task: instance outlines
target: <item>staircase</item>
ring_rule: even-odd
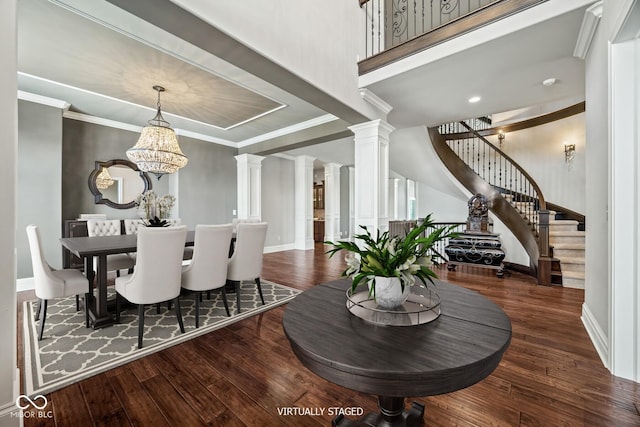
[[[584,289],[585,275],[585,231],[578,230],[578,221],[574,220],[550,220],[549,225],[550,244],[552,248],[553,257],[560,261],[562,275],[561,276],[561,284],[565,287]]]
[[[511,231],[520,242],[530,257],[530,269],[540,285],[555,285],[578,288],[584,288],[584,231],[578,231],[579,225],[583,230],[584,216],[545,202],[542,192],[531,176],[510,157],[483,137],[497,132],[487,120],[473,119],[428,129],[432,143],[436,152],[447,167],[466,188],[474,194],[481,193],[492,203],[492,211]],[[556,216],[556,211],[547,209],[558,209],[563,211]]]

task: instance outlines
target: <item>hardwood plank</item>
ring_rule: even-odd
[[[149,395],[144,387],[138,380],[129,367],[125,367],[127,368],[111,371],[119,373],[114,375],[109,376],[109,380],[115,392],[119,398],[126,413],[133,426],[140,426],[151,425],[155,427],[169,426],[169,422],[160,411],[158,407]]]
[[[103,426],[107,427],[117,425],[129,425],[130,422],[121,404],[106,375],[100,374],[89,378],[80,384],[81,389],[92,419],[95,426]]]
[[[602,364],[580,320],[584,290],[539,287],[530,276],[513,272],[500,279],[487,270],[459,268],[449,273],[443,265],[435,269],[441,279],[481,293],[503,308],[512,322],[513,334],[511,343],[496,371],[484,381],[459,392],[439,396],[411,398],[425,404],[425,424],[431,426],[478,426],[485,422],[490,425],[537,426],[575,425],[586,426],[640,425],[636,404],[640,401],[640,384],[613,376]],[[332,417],[280,417],[277,412],[278,407],[302,407],[361,406],[367,412],[376,410],[376,398],[329,383],[305,369],[294,355],[282,330],[282,306],[160,352],[154,357],[146,357],[104,373],[119,402],[112,405],[122,408],[133,425],[153,426],[174,425],[207,425],[194,408],[203,403],[178,390],[191,382],[180,383],[169,374],[170,380],[163,374],[169,365],[196,381],[221,403],[215,410],[217,417],[209,424],[221,426],[283,425],[287,426],[328,425]],[[324,254],[325,246],[318,244],[315,251],[287,251],[269,254],[264,257],[263,278],[302,290],[339,278],[345,264],[341,256],[329,258]],[[95,426],[83,392],[91,378],[47,395],[54,420],[25,419],[25,425]],[[18,294],[18,325],[22,324],[21,302],[34,296],[32,291]],[[19,365],[23,373],[24,361],[20,351]],[[107,412],[113,408],[105,405],[98,410]],[[17,337],[21,349],[22,333]]]

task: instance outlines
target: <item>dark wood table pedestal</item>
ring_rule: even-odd
[[[441,316],[430,323],[410,326],[386,326],[370,323],[352,314],[346,307],[346,292],[351,283],[347,280],[339,280],[317,286],[299,295],[287,305],[283,319],[283,329],[297,358],[312,372],[329,381],[353,390],[378,396],[379,413],[370,413],[355,421],[339,414],[331,423],[337,427],[374,426],[383,427],[418,426],[423,424],[425,407],[421,403],[413,402],[407,407],[404,396],[427,396],[448,393],[470,386],[485,378],[495,370],[509,345],[511,337],[511,322],[503,311],[494,303],[476,292],[438,280],[436,289],[441,299]]]
[[[399,397],[390,397],[378,396],[379,413],[370,413],[357,420],[350,420],[340,413],[332,422],[332,427],[414,427],[423,425],[424,409],[424,405],[418,402],[412,402],[408,409],[405,408],[405,398]]]

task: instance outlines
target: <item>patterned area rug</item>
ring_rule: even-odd
[[[25,359],[25,391],[27,395],[44,394],[142,357],[286,303],[297,295],[299,291],[263,279],[261,283],[265,302],[262,306],[254,281],[241,284],[241,314],[236,313],[236,294],[227,294],[231,316],[227,318],[221,295],[213,292],[210,300],[204,299],[200,306],[200,327],[195,329],[195,305],[193,293],[181,298],[181,309],[186,333],[180,333],[174,309],[167,310],[167,304],[163,304],[158,315],[155,306],[148,306],[145,313],[145,327],[142,350],[137,348],[137,331],[138,325],[137,306],[133,306],[121,312],[121,323],[108,327],[96,330],[86,328],[84,312],[75,310],[75,297],[49,301],[43,340],[37,341],[37,323],[34,319],[36,301],[24,302]],[[116,291],[109,287],[110,296],[114,296]]]

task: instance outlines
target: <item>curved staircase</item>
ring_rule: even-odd
[[[482,118],[452,123],[429,129],[430,138],[436,152],[445,165],[472,194],[481,193],[491,202],[491,210],[511,231],[520,242],[530,258],[530,271],[538,280],[538,284],[584,288],[584,231],[578,231],[580,221],[573,219],[562,219],[568,214],[557,215],[555,210],[549,210],[540,188],[522,167],[483,136],[498,132],[497,128],[492,130],[490,119]],[[584,216],[567,210],[569,217],[579,218],[584,224]],[[548,204],[555,209],[562,209],[558,205]]]

